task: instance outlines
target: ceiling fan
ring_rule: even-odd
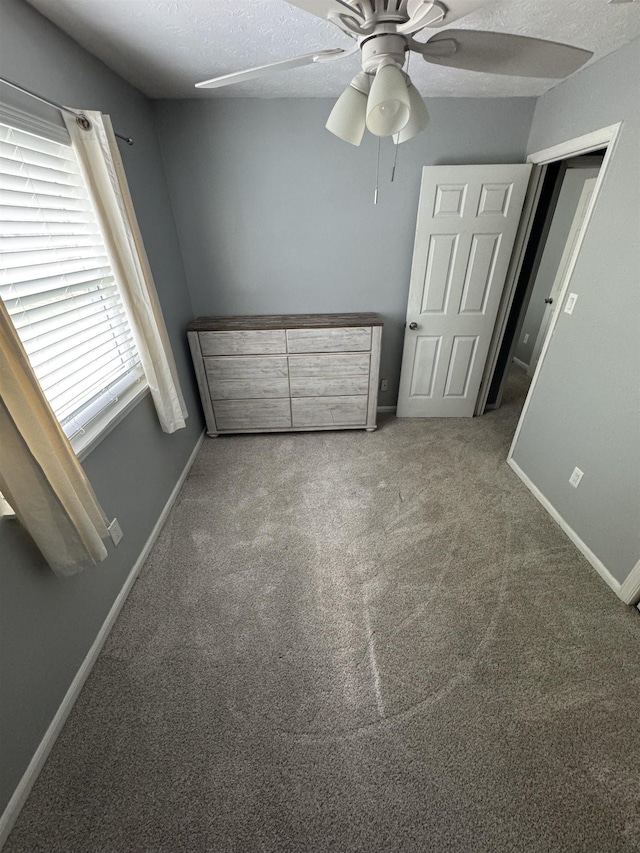
[[[196,88],[215,88],[249,80],[274,72],[315,63],[332,62],[361,51],[362,69],[353,79],[332,110],[326,125],[336,136],[354,145],[360,145],[365,128],[378,137],[393,136],[395,142],[401,144],[426,128],[428,115],[423,99],[402,69],[408,52],[418,53],[429,63],[480,72],[520,76],[564,78],[582,66],[594,54],[580,48],[545,40],[498,32],[457,29],[447,29],[436,33],[425,41],[417,41],[415,35],[425,29],[438,29],[482,7],[493,0],[286,0],[292,5],[329,21],[355,40],[353,47],[322,50],[210,79],[196,84]]]

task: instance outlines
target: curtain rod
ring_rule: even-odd
[[[4,83],[13,88],[61,111],[77,116],[83,115],[82,112],[65,106],[38,94],[4,77],[0,77],[0,82]],[[116,137],[122,140],[131,146],[134,144],[133,139],[114,132]]]

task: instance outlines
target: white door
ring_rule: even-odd
[[[507,165],[439,166],[423,168],[423,173],[414,248],[397,413],[401,417],[472,417],[522,209],[531,169],[529,164]]]
[[[546,306],[527,371],[528,376],[533,376],[549,326],[553,313],[556,309],[561,291],[569,264],[573,256],[576,245],[595,187],[597,176],[585,180],[563,252],[549,295],[545,300]]]

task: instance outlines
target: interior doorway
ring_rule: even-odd
[[[610,157],[621,125],[613,125],[532,155],[527,159],[535,165],[503,298],[475,411],[476,416],[500,406],[506,394],[513,405],[513,392],[519,394],[522,410],[514,438],[515,442],[560,312],[565,304],[567,288]]]
[[[566,169],[556,209],[524,319],[521,334],[515,350],[514,362],[525,367],[528,377],[533,376],[553,313],[553,305],[557,304],[562,284],[595,187],[598,172],[604,158],[603,154],[585,155],[566,161]]]
[[[523,407],[560,295],[562,286],[587,213],[605,151],[599,151],[568,158],[552,165],[547,171],[526,251],[497,364],[488,394],[486,408],[493,409],[501,405],[506,395],[512,403],[516,397],[520,399]]]

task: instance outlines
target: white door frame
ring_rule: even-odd
[[[623,602],[633,605],[640,603],[640,559],[634,568],[622,584],[619,595]]]
[[[563,302],[566,291],[566,286],[572,274],[595,203],[617,141],[623,121],[528,155],[526,162],[534,164],[527,196],[525,200],[521,222],[508,272],[502,303],[499,310],[493,339],[490,347],[475,411],[476,417],[484,413],[491,382],[506,329],[535,216],[547,165],[607,147],[599,172],[595,188],[572,258],[567,267],[562,288],[558,299]],[[547,330],[547,336],[541,352],[514,438],[514,443],[520,429],[520,424],[528,406],[528,401],[546,354],[549,340],[555,326],[553,318]]]
[[[560,307],[564,302],[567,290],[600,190],[608,169],[623,122],[615,124],[529,155],[527,161],[537,165],[543,165],[576,156],[606,147],[606,151],[596,181],[593,193],[570,259],[565,271],[564,278],[559,290],[558,299],[558,310],[553,314],[539,358],[508,454],[507,461],[512,459],[513,451],[521,430],[522,424],[528,410],[529,404],[547,353],[551,338],[561,312]]]
[[[607,173],[623,123],[623,121],[530,155],[528,159],[532,163],[542,165],[576,156],[606,147],[606,151],[587,210],[558,294],[558,310],[553,314],[540,355],[507,457],[507,462],[552,516],[605,581],[626,604],[635,604],[640,598],[640,563],[636,564],[624,582],[617,581],[576,532],[562,519],[554,508],[519,468],[513,457],[514,450],[536,385],[546,357],[552,335],[561,313],[560,306],[564,303],[568,288],[601,187]]]

